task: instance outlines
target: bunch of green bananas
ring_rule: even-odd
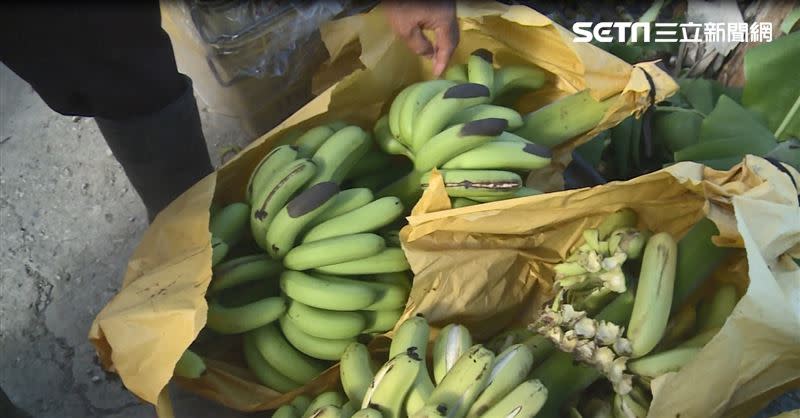
[[[523,174],[550,164],[552,148],[595,127],[604,114],[608,104],[593,99],[587,90],[568,96],[524,116],[510,106],[523,94],[539,88],[546,82],[546,72],[537,68],[513,65],[495,69],[492,53],[484,49],[473,51],[466,64],[452,66],[446,71],[444,79],[417,82],[401,90],[391,104],[388,113],[379,119],[374,128],[375,139],[386,153],[406,156],[414,162],[413,171],[381,192],[411,197],[428,186],[430,171],[435,167],[441,172],[448,195],[454,198],[454,206],[458,207],[540,193],[524,186]]]
[[[526,378],[533,365],[533,356],[525,345],[515,345],[497,354],[479,344],[473,344],[472,337],[464,325],[450,324],[439,331],[430,354],[433,374],[429,373],[427,349],[430,337],[430,326],[424,318],[416,316],[405,320],[397,329],[389,348],[388,360],[382,364],[376,363],[365,345],[357,342],[349,344],[341,359],[340,372],[343,395],[337,392],[327,392],[320,395],[308,405],[305,401],[299,406],[291,404],[279,408],[273,416],[282,418],[319,417],[351,418],[454,417],[458,418],[519,416],[534,417],[546,400],[548,391],[538,380]]]

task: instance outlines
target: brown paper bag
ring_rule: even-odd
[[[403,86],[430,77],[430,62],[414,55],[389,29],[381,6],[369,13],[332,22],[322,28],[322,36],[332,58],[316,77],[317,87],[325,91],[274,130],[260,138],[222,168],[191,188],[160,214],[129,261],[122,289],[96,317],[88,335],[105,367],[118,373],[126,387],[144,401],[159,405],[159,417],[172,417],[164,389],[180,356],[204,326],[207,309],[204,295],[211,278],[208,208],[213,200],[224,204],[242,200],[249,175],[260,159],[271,149],[289,139],[292,134],[339,118],[369,129]],[[556,189],[571,149],[633,114],[640,114],[654,100],[659,101],[675,93],[677,84],[652,62],[633,66],[591,45],[573,43],[570,33],[528,7],[487,3],[476,6],[459,4],[461,41],[452,61],[460,64],[476,48],[486,48],[494,53],[498,64],[525,63],[536,65],[551,73],[547,86],[523,102],[530,111],[562,96],[588,88],[597,99],[611,99],[613,104],[597,128],[558,147],[553,168],[536,176],[535,183],[546,189]],[[195,392],[243,412],[276,408],[300,393],[318,393],[336,384],[337,371],[335,367],[302,389],[282,395],[263,386],[248,372],[236,350],[209,357],[209,373],[200,379],[177,382]],[[522,264],[513,267],[521,274]],[[509,260],[517,258],[509,251]]]
[[[421,312],[433,325],[460,322],[468,326],[477,339],[489,338],[510,325],[527,325],[535,319],[537,310],[552,296],[553,265],[563,260],[580,239],[583,229],[597,226],[607,214],[628,206],[639,214],[640,226],[656,232],[669,232],[679,239],[704,215],[717,224],[721,235],[713,239],[717,245],[737,248],[731,262],[721,267],[705,290],[723,281],[736,283],[746,292],[721,330],[699,355],[679,372],[660,377],[653,383],[654,397],[648,418],[683,418],[748,417],[788,387],[800,385],[800,270],[791,258],[800,255],[800,209],[796,184],[800,184],[800,173],[792,169],[794,180],[763,159],[749,155],[744,162],[724,173],[687,162],[625,182],[616,182],[592,188],[558,192],[455,209],[451,209],[439,175],[434,175],[433,186],[425,192],[401,234],[406,253],[416,277],[403,319]]]

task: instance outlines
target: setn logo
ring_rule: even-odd
[[[593,22],[574,22],[572,30],[577,36],[573,42],[590,42],[594,40],[605,43],[614,41],[625,42],[629,40],[633,42],[639,42],[638,35],[642,34],[643,37],[642,42],[650,42],[650,24],[643,22],[598,22],[592,29]]]

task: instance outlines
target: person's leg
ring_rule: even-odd
[[[51,3],[29,6],[17,5],[0,13],[0,33],[5,41],[0,45],[0,59],[13,71],[28,82],[51,108],[60,114],[93,117],[112,151],[147,208],[150,219],[181,193],[213,170],[208,154],[190,78],[178,72],[169,38],[161,27],[158,0],[149,0],[144,2],[69,4]]]

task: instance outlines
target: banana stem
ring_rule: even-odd
[[[798,95],[797,99],[777,129],[774,134],[775,138],[779,141],[781,141],[788,138],[781,139],[780,137],[783,133],[787,127],[789,123],[794,117],[796,113],[800,110],[800,95]]]

